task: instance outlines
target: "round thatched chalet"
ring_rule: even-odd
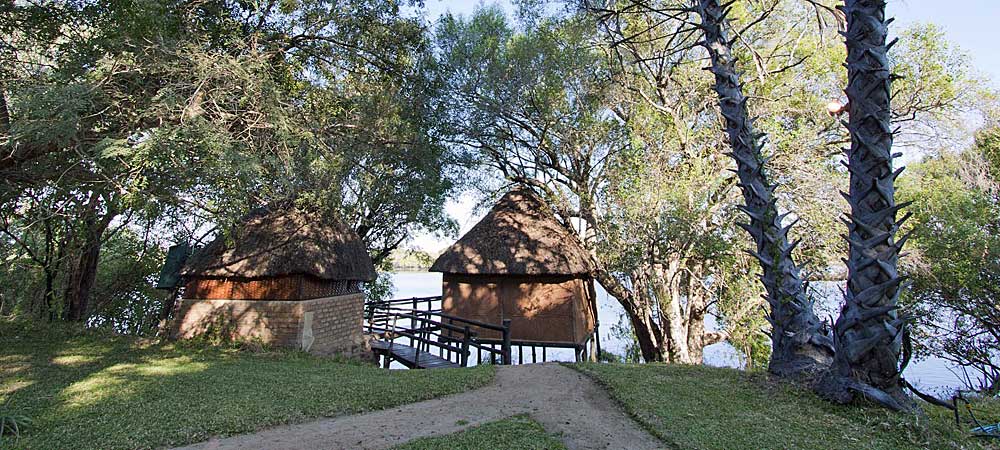
[[[578,359],[587,353],[587,342],[595,343],[596,306],[591,259],[576,234],[558,221],[546,203],[526,188],[518,188],[504,195],[480,222],[441,255],[431,267],[431,271],[443,272],[442,310],[445,314],[498,325],[509,318],[512,345],[519,346],[574,348]],[[480,329],[480,338],[499,339],[498,332]]]
[[[238,339],[259,339],[265,343],[323,354],[354,352],[361,343],[364,300],[361,283],[376,278],[375,269],[363,243],[355,232],[341,223],[293,208],[286,210],[257,210],[246,217],[241,226],[194,253],[181,272],[185,288],[175,310],[172,334],[178,338],[188,338],[207,333],[223,333],[226,337]]]

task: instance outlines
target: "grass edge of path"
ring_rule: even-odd
[[[643,430],[673,449],[678,449],[683,448],[679,446],[636,413],[635,409],[626,404],[621,398],[613,393],[613,387],[603,379],[590,372],[584,370],[580,363],[560,363],[565,367],[567,367],[583,375],[603,389],[609,398],[632,420]]]
[[[820,399],[803,385],[769,378],[766,374],[741,372],[734,369],[679,365],[657,364],[628,365],[622,364],[568,363],[564,365],[595,381],[642,428],[671,448],[804,448],[819,449],[853,447],[878,448],[998,448],[994,442],[975,438],[955,427],[950,411],[928,407],[927,417],[903,416],[877,407],[861,405],[834,405]],[[990,402],[981,406],[992,415],[1000,414],[1000,402]]]

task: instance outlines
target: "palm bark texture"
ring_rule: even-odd
[[[779,214],[775,194],[777,185],[770,180],[765,166],[766,160],[762,153],[764,135],[755,132],[747,107],[748,100],[743,91],[727,32],[726,9],[716,0],[698,0],[694,6],[700,18],[705,40],[701,43],[709,52],[711,60],[710,70],[715,76],[715,88],[732,149],[730,155],[736,162],[738,176],[745,204],[741,208],[749,217],[749,222],[739,224],[753,238],[757,251],[751,252],[759,262],[762,272],[761,280],[766,290],[766,299],[770,307],[769,321],[772,327],[772,351],[768,371],[780,376],[800,378],[811,377],[827,369],[833,357],[833,342],[813,310],[813,301],[807,294],[800,270],[791,255],[797,243],[790,243],[788,233],[793,224],[783,225],[783,220],[787,214]]]
[[[847,197],[851,212],[846,221],[849,230],[848,279],[844,305],[834,328],[836,354],[830,371],[820,386],[820,392],[835,402],[849,402],[857,393],[895,410],[911,410],[916,407],[903,389],[900,359],[907,319],[899,314],[897,304],[903,279],[897,271],[897,263],[905,238],[895,240],[896,234],[905,218],[896,221],[897,214],[904,205],[896,205],[894,198],[894,182],[902,170],[894,170],[892,152],[893,135],[890,125],[891,76],[887,53],[892,44],[886,44],[888,22],[885,18],[885,0],[847,0],[843,8],[847,21],[846,33],[848,81],[849,119],[847,126],[852,141],[847,154],[850,182]]]

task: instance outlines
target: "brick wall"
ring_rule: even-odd
[[[316,354],[357,354],[366,351],[362,335],[364,295],[359,293],[325,298],[297,301],[179,299],[170,333],[176,339],[186,339],[205,334],[219,335],[232,339],[259,339],[265,343],[283,348],[305,349]]]
[[[364,295],[360,293],[322,299],[297,302],[303,304],[303,317],[307,313],[312,313],[312,331],[315,338],[309,351],[313,353],[327,355],[341,353],[356,354],[360,351],[366,351],[362,342],[364,303]]]

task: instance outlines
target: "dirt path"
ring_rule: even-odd
[[[569,449],[663,449],[663,444],[638,427],[597,384],[573,370],[551,363],[498,367],[495,381],[490,385],[477,390],[371,413],[333,418],[295,425],[280,426],[257,433],[207,441],[183,449],[304,449],[309,450],[332,449],[384,449],[421,437],[448,434],[473,426],[525,413],[543,425],[548,432],[559,435]]]

